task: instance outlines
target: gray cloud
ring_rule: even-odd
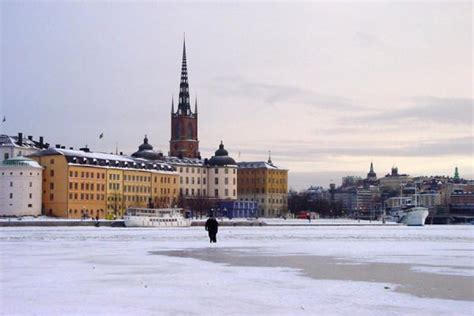
[[[215,92],[220,96],[226,96],[252,98],[256,100],[260,100],[263,104],[273,106],[278,103],[294,102],[327,109],[354,109],[359,107],[348,98],[340,96],[335,96],[320,94],[310,90],[290,85],[275,84],[249,81],[239,76],[221,76],[215,78],[213,83]]]
[[[303,143],[299,142],[287,142],[281,141],[277,143],[273,144],[266,143],[266,148],[277,148],[272,152],[272,156],[279,160],[300,162],[298,161],[313,161],[326,160],[331,157],[338,156],[359,156],[386,157],[428,157],[451,156],[455,155],[460,156],[474,156],[473,145],[474,139],[471,137],[462,137],[436,141],[422,142],[418,143],[414,142],[408,142],[404,144],[395,143],[391,144],[388,142],[384,146],[376,145],[370,146],[364,145],[360,146],[356,145],[323,145],[319,147],[312,142]],[[253,149],[257,146],[253,146],[248,148],[239,148],[242,153],[263,157],[260,159],[265,159],[267,153],[265,151]]]
[[[405,122],[424,122],[435,123],[443,125],[459,124],[466,125],[473,125],[473,99],[467,98],[443,98],[428,96],[418,96],[408,99],[409,106],[401,109],[391,109],[382,108],[376,112],[363,114],[353,117],[346,117],[342,120],[346,123],[351,122],[361,122],[382,123],[393,122],[399,124]]]

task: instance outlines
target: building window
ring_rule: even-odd
[[[32,208],[32,204],[28,204],[28,208]]]
[[[4,156],[4,160],[10,159],[9,158],[9,153],[5,153]]]
[[[54,188],[54,183],[50,183],[50,189],[53,190]]]
[[[54,175],[54,170],[50,170],[50,176],[53,177]]]
[[[233,178],[233,185],[237,184],[236,183],[236,178]]]
[[[215,197],[218,197],[218,189],[215,189]]]
[[[230,195],[227,193],[229,193],[227,188],[226,190],[225,188],[225,196],[226,196]]]
[[[10,187],[13,187],[13,182],[10,182]]]
[[[32,186],[32,182],[29,182],[29,186],[31,189]]]
[[[220,169],[216,168],[215,169],[215,174],[218,174],[218,170]]]
[[[50,198],[49,196],[50,201],[53,201],[54,199],[54,194],[50,194]]]
[[[73,172],[71,170],[69,173],[70,178],[71,177],[73,177]]]
[[[215,185],[218,185],[218,177],[215,177]]]
[[[203,184],[206,185],[206,178],[203,178]]]
[[[11,194],[9,195],[10,199],[13,199],[13,193],[9,193]]]
[[[233,193],[234,198],[236,195],[236,190],[234,188]]]
[[[54,164],[54,159],[51,159],[50,162],[50,164]]]
[[[225,179],[225,185],[226,185],[230,184],[227,182],[229,182],[227,176]]]
[[[228,174],[228,168],[225,168],[225,174]]]
[[[186,196],[190,195],[189,194],[189,189],[187,188],[186,187],[185,192]]]

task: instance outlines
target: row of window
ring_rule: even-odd
[[[13,193],[10,193],[9,196],[10,199],[13,199],[14,195]],[[29,193],[29,199],[32,199],[33,197],[32,193]]]
[[[71,171],[70,170],[69,175],[72,179],[72,177],[78,178],[80,174],[81,179],[82,178],[89,178],[94,179],[92,178],[101,179],[105,179],[105,173],[101,172],[87,172],[81,171],[80,173],[77,171]],[[53,173],[51,176],[54,176],[54,170],[51,170],[49,171]]]
[[[271,184],[286,184],[287,182],[287,180],[286,179],[282,179],[268,178],[267,179],[263,178],[254,178],[240,177],[239,179],[239,183],[246,184],[262,184],[262,185],[266,183]]]
[[[6,172],[2,172],[1,175],[3,176],[8,175],[13,176],[17,173],[11,172],[10,172],[6,174],[4,173]],[[25,173],[25,174],[22,172],[18,172],[17,176],[18,175],[20,176],[24,175],[28,175],[28,174]],[[33,172],[29,172],[29,175],[29,176],[33,176]],[[38,172],[35,174],[38,176],[41,174]]]
[[[95,191],[93,190],[100,191],[105,191],[105,184],[96,183],[98,184],[91,183],[85,182],[87,183],[82,182],[79,186],[79,183],[75,182],[69,182],[69,189],[72,190],[78,190],[80,186],[80,190],[86,190]],[[54,183],[50,183],[50,189],[54,189]]]
[[[10,181],[10,187],[13,187],[13,183],[14,182]],[[32,182],[29,182],[29,186],[31,189],[32,186]]]
[[[105,201],[105,194],[98,194],[80,193],[81,194],[75,193],[69,193],[69,199],[72,200],[88,200]],[[50,200],[52,200],[54,199],[54,195],[52,194],[50,194]]]
[[[275,204],[286,204],[286,199],[273,199],[269,198],[268,201],[268,203]],[[250,201],[254,201],[259,202],[263,204],[265,203],[265,199],[263,198],[259,199],[255,198],[246,198],[241,200]]]
[[[191,196],[201,196],[201,192],[198,188],[196,192],[194,189],[189,190],[188,188],[187,188],[183,190],[183,188],[180,188],[180,195]],[[214,192],[215,197],[219,197],[219,189],[215,189]],[[224,196],[229,196],[229,189],[224,189]],[[203,196],[206,196],[206,191],[207,190],[203,189]],[[236,191],[234,188],[233,193],[234,198],[236,195]],[[194,194],[197,193],[196,195]]]
[[[239,194],[264,194],[266,193],[264,188],[239,188]],[[286,193],[286,190],[282,189],[278,189],[270,188],[267,193],[284,194]]]

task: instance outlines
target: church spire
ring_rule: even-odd
[[[171,110],[171,114],[174,114],[175,110],[174,112],[174,97],[172,94],[172,99]]]
[[[181,75],[180,86],[179,97],[178,114],[187,115],[191,114],[189,93],[188,74],[187,69],[186,50],[185,37],[183,43],[183,53],[182,60]]]
[[[370,171],[368,172],[373,173],[374,171],[373,166],[373,162],[371,162],[370,167]]]

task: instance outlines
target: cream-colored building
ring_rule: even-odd
[[[237,199],[237,165],[234,159],[230,157],[222,142],[219,146],[219,148],[210,159],[189,158],[167,157],[163,156],[161,152],[153,150],[153,146],[148,143],[148,139],[146,136],[143,144],[139,146],[139,150],[131,155],[134,157],[144,159],[151,161],[164,162],[174,167],[179,175],[179,196],[183,199],[192,199],[203,198],[215,200],[233,200]]]
[[[34,216],[41,215],[42,167],[36,161],[23,157],[15,157],[3,161],[0,165],[0,216],[21,216],[32,215]]]

